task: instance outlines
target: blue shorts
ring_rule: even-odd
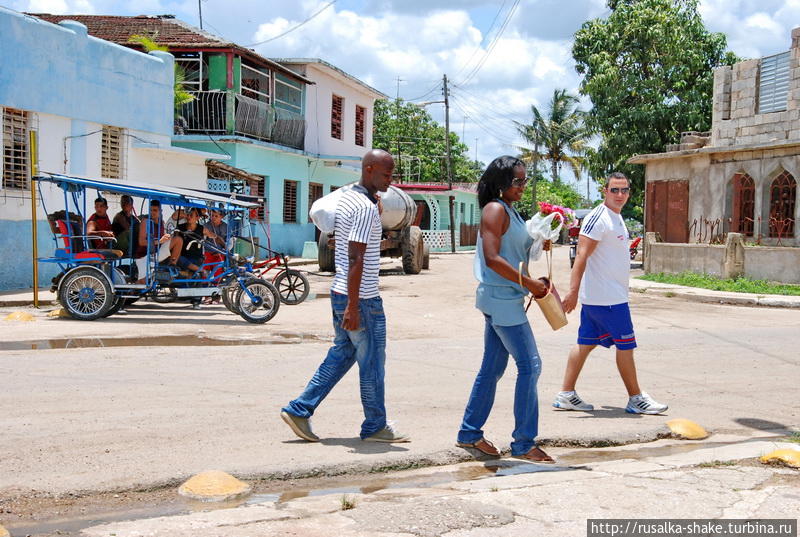
[[[628,302],[609,306],[589,305],[582,305],[581,318],[577,341],[579,345],[600,345],[607,348],[616,345],[617,349],[624,350],[637,348]]]

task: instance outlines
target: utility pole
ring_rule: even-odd
[[[400,134],[400,112],[399,89],[402,78],[398,76],[396,79],[397,84],[396,97],[396,125],[395,125],[397,134],[396,145],[399,182],[403,182],[402,161]]]
[[[452,193],[452,170],[451,151],[449,133],[450,135],[449,112],[449,96],[447,76],[443,74],[443,90],[446,118],[446,169],[449,193],[449,208],[451,239],[451,252],[455,253],[456,249],[455,244],[455,229],[454,206],[454,197]]]
[[[202,7],[202,0],[198,0],[199,21],[199,26],[202,31],[203,28]]]

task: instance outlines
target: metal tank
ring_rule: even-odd
[[[400,230],[410,225],[415,220],[417,208],[415,202],[402,190],[394,186],[390,186],[386,192],[377,192],[381,198],[383,209],[381,216],[382,229],[386,231],[395,230]],[[344,190],[350,190],[358,183],[353,183],[340,187]]]

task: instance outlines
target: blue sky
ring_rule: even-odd
[[[258,52],[269,57],[319,57],[339,67],[393,97],[397,92],[397,77],[401,77],[400,96],[406,99],[435,100],[442,98],[438,88],[443,72],[454,82],[451,127],[470,147],[470,153],[486,163],[499,154],[512,153],[521,141],[516,137],[512,121],[530,121],[530,105],[544,106],[555,88],[566,88],[576,93],[579,81],[570,53],[572,35],[585,20],[609,13],[604,0],[338,0],[308,23],[279,39],[255,47]],[[700,0],[700,11],[709,29],[727,34],[729,48],[743,57],[757,57],[789,50],[791,29],[800,25],[800,0]],[[298,24],[328,4],[331,0],[201,0],[205,29],[245,46],[269,39]],[[10,0],[8,8],[36,12],[133,15],[170,13],[192,24],[198,24],[198,0],[139,0],[135,2],[107,0]],[[434,104],[427,108],[438,121],[443,119],[442,105]],[[497,32],[514,6],[517,6],[500,36]]]

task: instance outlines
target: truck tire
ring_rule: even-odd
[[[327,272],[335,272],[335,248],[329,246],[328,241],[330,234],[323,232],[320,235],[318,242],[318,262],[320,271]]]
[[[419,274],[423,268],[424,248],[424,242],[420,228],[417,226],[411,226],[403,230],[401,242],[403,270],[407,274]]]
[[[430,254],[430,248],[429,244],[425,243],[424,242],[423,253],[423,260],[422,269],[425,270],[429,270]]]

